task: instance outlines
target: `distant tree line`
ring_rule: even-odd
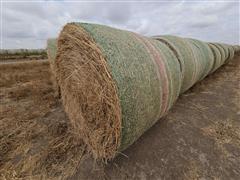
[[[1,60],[14,59],[28,59],[30,58],[43,59],[47,58],[47,53],[45,49],[0,49],[0,56]]]

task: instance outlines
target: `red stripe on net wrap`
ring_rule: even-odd
[[[162,89],[161,98],[162,102],[161,111],[160,117],[166,112],[168,107],[169,93],[169,88],[168,75],[167,75],[165,63],[164,63],[159,51],[156,48],[148,39],[138,35],[139,34],[132,33],[136,38],[139,41],[144,44],[144,45],[152,58],[152,59],[158,67],[157,70],[158,68],[159,77],[158,77],[161,81],[161,86],[160,88]]]

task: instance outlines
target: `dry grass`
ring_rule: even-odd
[[[51,178],[56,179],[60,177],[67,177],[72,175],[76,170],[82,156],[85,152],[85,146],[81,140],[76,139],[72,132],[71,128],[68,123],[65,114],[58,101],[54,96],[54,92],[52,88],[52,84],[49,79],[50,75],[48,62],[5,64],[0,65],[0,84],[1,82],[0,97],[1,101],[0,108],[0,179],[40,179]]]
[[[19,83],[22,83],[36,80],[37,79],[44,79],[49,75],[49,71],[48,67],[49,65],[48,61],[32,61],[30,62],[25,62],[13,63],[1,64],[0,67],[0,87],[7,88],[5,87],[10,87]]]
[[[54,67],[56,72],[57,81],[59,84],[64,108],[76,133],[82,138],[96,159],[110,159],[115,156],[120,145],[121,121],[121,111],[117,92],[117,88],[107,68],[107,64],[99,48],[87,32],[79,26],[72,24],[68,24],[63,29],[58,39],[58,51],[56,59],[56,63]]]

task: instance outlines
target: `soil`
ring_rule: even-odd
[[[126,150],[118,155],[114,160],[104,165],[93,160],[87,151],[84,144],[72,134],[71,127],[68,123],[68,119],[59,101],[54,95],[50,75],[49,63],[45,61],[0,64],[0,179],[60,179],[60,176],[64,179],[239,179],[240,173],[240,55],[180,96],[175,105],[165,117],[161,119],[138,140]]]

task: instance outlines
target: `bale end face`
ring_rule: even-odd
[[[64,27],[58,39],[58,50],[55,65],[57,75],[59,79],[59,84],[61,91],[62,99],[65,110],[69,117],[71,123],[75,129],[75,133],[81,137],[88,146],[95,159],[110,159],[114,157],[120,145],[121,133],[121,111],[116,86],[108,69],[106,61],[100,49],[91,37],[83,28],[76,24],[70,23]]]

